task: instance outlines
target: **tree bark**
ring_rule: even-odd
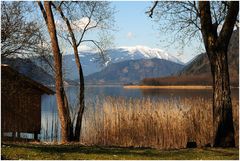
[[[75,36],[73,35],[73,31],[71,30],[68,31],[70,32],[72,39],[74,52],[75,58],[75,62],[77,66],[78,70],[80,84],[79,91],[80,89],[79,100],[79,108],[78,110],[76,123],[74,137],[74,141],[80,141],[81,128],[82,124],[82,120],[85,106],[84,97],[84,92],[85,88],[84,81],[84,77],[82,67],[80,62],[80,58],[79,58],[77,46]],[[71,29],[71,27],[69,28]]]
[[[63,83],[62,66],[62,59],[60,51],[56,34],[56,28],[55,26],[53,14],[51,8],[51,2],[45,0],[44,5],[44,9],[40,1],[39,3],[38,3],[41,10],[44,18],[46,22],[50,37],[51,41],[51,43],[54,59],[55,77],[56,97],[57,101],[58,113],[61,125],[61,135],[62,139],[61,142],[64,143],[71,141],[72,137],[72,126],[68,104],[64,89]]]
[[[79,88],[80,92],[79,97],[79,108],[78,110],[76,123],[74,137],[74,141],[80,141],[80,137],[82,122],[83,115],[85,106],[84,97],[85,88],[84,81],[84,77],[82,68],[80,60],[78,53],[78,47],[75,36],[74,35],[73,31],[69,22],[67,18],[64,17],[64,21],[65,20],[68,27],[68,30],[70,34],[72,41],[72,46],[74,50],[75,60],[76,65],[77,65],[79,77],[79,82],[80,86]]]
[[[218,51],[220,52],[214,53],[215,57],[211,59],[211,65],[213,80],[213,140],[213,146],[216,147],[235,147],[234,132],[233,121],[232,108],[231,95],[229,79],[228,63],[227,58],[227,52],[222,51]]]
[[[84,77],[82,68],[80,60],[78,53],[78,45],[71,26],[69,21],[65,16],[60,7],[56,8],[59,12],[61,16],[66,23],[68,30],[69,33],[72,41],[72,44],[71,44],[73,48],[75,57],[75,62],[77,66],[78,70],[79,78],[80,89],[79,87],[80,92],[79,99],[79,108],[78,110],[76,123],[74,137],[74,141],[80,141],[80,137],[82,122],[83,115],[85,106],[84,97],[84,87],[85,89],[84,82]]]
[[[80,65],[79,71],[80,81],[80,95],[79,97],[80,105],[77,116],[75,131],[75,141],[80,141],[80,137],[82,124],[83,115],[85,107],[84,97],[84,93],[85,89],[83,72],[81,64]]]
[[[210,7],[210,1],[199,1],[200,18],[201,26],[201,30],[206,51],[210,62],[213,81],[213,127],[214,125],[213,134],[213,146],[218,147],[235,147],[234,134],[233,120],[232,109],[231,96],[229,78],[228,64],[227,53],[229,42],[231,37],[238,13],[239,7],[238,9],[239,3],[237,2],[230,2],[227,15],[225,19],[224,23],[219,35],[219,37],[217,33],[217,28],[212,22]]]

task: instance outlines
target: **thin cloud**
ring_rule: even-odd
[[[92,48],[86,45],[80,45],[79,48],[79,52],[84,51],[91,51],[92,49]]]
[[[128,40],[129,39],[132,39],[136,36],[131,32],[128,32],[126,36]]]
[[[80,31],[81,32],[89,22],[89,18],[85,17],[82,18],[71,22],[72,28],[72,29],[76,31]],[[59,19],[61,20],[56,20],[56,21],[57,28],[58,26],[61,31],[66,31],[64,32],[68,31],[66,23],[63,20]],[[96,22],[93,20],[91,20],[90,25],[89,23],[88,28],[92,27],[96,25]],[[99,25],[98,27],[100,27]]]

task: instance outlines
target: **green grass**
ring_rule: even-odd
[[[97,159],[106,160],[110,159],[113,160],[139,160],[137,159],[146,160],[150,160],[154,159],[159,160],[176,160],[180,159],[182,160],[187,159],[194,160],[192,159],[215,160],[239,160],[239,150],[236,148],[204,148],[173,150],[160,150],[145,148],[131,148],[109,147],[88,146],[76,145],[45,145],[41,144],[11,143],[7,143],[1,145],[1,156],[6,159],[16,160],[21,159],[36,160],[34,159],[41,160],[47,159],[50,160],[56,160],[54,159],[62,160],[66,159],[71,160],[77,159],[80,160],[84,159],[99,160]]]

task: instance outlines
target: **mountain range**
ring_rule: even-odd
[[[108,50],[107,61],[100,65],[96,52],[90,51],[84,51],[79,53],[85,77],[86,83],[93,84],[127,84],[131,83],[135,84],[140,82],[142,79],[146,78],[150,79],[153,78],[157,80],[157,84],[161,83],[166,84],[194,84],[198,83],[203,84],[211,84],[211,74],[210,67],[207,55],[204,53],[199,55],[193,60],[185,65],[178,59],[170,54],[158,49],[153,49],[143,46],[137,46],[133,47],[121,47]],[[42,67],[35,58],[32,62],[31,59],[11,58],[13,59],[2,59],[2,63],[8,64],[20,72],[45,85],[54,85],[54,79],[52,75],[44,69]],[[231,38],[228,51],[228,56],[230,79],[231,83],[238,87],[239,75],[239,31],[235,30]],[[66,82],[65,83],[75,84],[78,80],[77,69],[75,63],[74,55],[64,55],[63,59],[64,65],[64,74]]]
[[[183,63],[178,59],[170,54],[159,49],[153,48],[154,49],[144,46],[136,46],[134,47],[120,47],[108,50],[107,51],[107,60],[105,63],[101,64],[99,59],[97,53],[93,51],[84,51],[79,54],[85,77],[86,83],[97,84],[101,83],[110,84],[138,83],[142,79],[146,77],[150,77],[167,76],[175,73],[183,68]],[[52,70],[51,70],[46,62],[42,61],[40,57],[32,57],[30,58],[10,58],[2,60],[2,63],[8,64],[21,73],[43,84],[48,85],[54,85],[54,77],[50,74]],[[63,56],[63,71],[66,84],[76,84],[78,81],[78,74],[77,69],[75,63],[75,58],[73,54],[68,54]]]
[[[94,73],[99,72],[109,66],[109,65],[117,63],[131,60],[150,59],[156,58],[161,59],[167,60],[173,62],[183,65],[184,63],[179,60],[179,59],[164,51],[160,49],[155,48],[151,48],[144,46],[136,46],[132,47],[120,47],[112,49],[107,50],[106,53],[107,61],[103,63],[101,63],[101,58],[98,54],[97,52],[91,51],[84,51],[79,53],[80,58],[83,70],[85,76],[87,76]],[[73,54],[68,54],[70,55],[64,55],[63,59],[65,71],[66,71],[66,77],[69,79],[76,80],[78,79],[77,70],[75,62],[75,58]]]
[[[128,60],[121,62],[117,63],[113,63],[109,65],[101,71],[90,75],[84,78],[88,84],[135,84],[139,83],[140,80],[147,77],[151,77],[168,76],[174,74],[175,74],[184,67],[184,65],[163,59],[154,58],[152,59],[146,59]]]

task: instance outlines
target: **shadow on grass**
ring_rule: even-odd
[[[204,150],[209,152],[218,153],[219,155],[230,156],[234,155],[236,153],[234,152],[229,150],[234,150],[237,148],[228,148],[228,150],[221,148],[203,148]]]
[[[161,154],[160,150],[153,149],[149,148],[126,147],[106,147],[92,146],[72,145],[44,145],[24,144],[5,144],[5,146],[20,148],[33,149],[39,152],[49,153],[51,154],[53,153],[61,155],[63,153],[75,153],[94,154],[99,155],[103,154],[110,155],[129,155],[151,157],[157,158],[159,157],[163,157],[167,153],[171,154],[172,153],[176,153],[181,152],[181,154],[186,153],[188,153],[188,149],[174,150],[164,150],[164,154]]]
[[[38,153],[47,153],[50,155],[54,154],[58,156],[62,156],[65,154],[69,154],[73,156],[75,155],[73,154],[100,155],[107,155],[130,156],[134,156],[140,158],[142,157],[147,158],[155,159],[159,158],[166,159],[187,159],[185,158],[193,159],[197,157],[201,157],[198,159],[200,159],[205,156],[232,156],[236,155],[236,148],[230,149],[223,149],[219,148],[215,149],[216,148],[190,149],[167,150],[159,150],[148,148],[125,147],[110,147],[88,146],[83,146],[78,144],[62,145],[53,145],[31,144],[22,144],[8,143],[6,144],[1,144],[3,145],[12,148],[24,148],[27,150],[33,150]]]

